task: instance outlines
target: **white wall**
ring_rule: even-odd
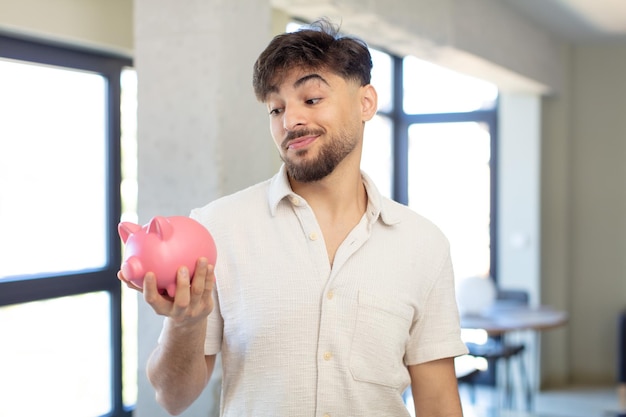
[[[529,294],[531,306],[541,305],[541,228],[540,207],[541,185],[540,149],[541,139],[541,98],[535,95],[526,93],[505,93],[500,95],[498,129],[498,219],[497,223],[498,241],[497,259],[498,271],[498,284],[501,288],[526,290]],[[527,363],[528,376],[533,387],[538,387],[540,380],[537,334],[529,331],[514,335],[516,341],[524,343],[530,359]]]
[[[498,273],[499,285],[505,288],[524,289],[529,292],[531,305],[540,305],[540,266],[541,252],[540,229],[540,161],[541,103],[540,98],[531,94],[508,93],[500,95],[500,103],[498,129],[498,205]]]

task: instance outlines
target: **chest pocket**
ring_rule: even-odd
[[[400,388],[406,386],[410,380],[407,369],[403,361],[413,314],[412,308],[389,298],[384,298],[361,292],[358,296],[358,309],[357,318],[351,350],[350,363],[350,370],[355,380],[377,384],[394,388]]]

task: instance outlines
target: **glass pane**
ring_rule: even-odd
[[[99,416],[111,411],[110,351],[111,347],[109,319],[110,311],[110,300],[107,293],[101,292],[8,306],[0,308],[0,390],[2,397],[0,404],[0,416],[47,416],[80,417]]]
[[[491,149],[489,132],[485,124],[471,123],[414,124],[409,127],[409,206],[431,220],[440,227],[450,240],[453,263],[457,280],[472,276],[488,276],[490,261],[490,169],[489,164]]]
[[[408,56],[403,59],[403,72],[404,94],[403,106],[406,113],[413,114],[445,113],[452,112],[468,112],[483,109],[491,109],[495,107],[498,91],[496,86],[488,82],[471,77],[416,58],[417,57]]]
[[[106,261],[106,112],[106,80],[97,74],[62,69],[7,60],[0,60],[0,112],[2,119],[0,126],[0,251],[2,258],[0,265],[0,279],[7,276],[48,272],[72,271],[102,267]]]
[[[392,176],[392,125],[389,118],[377,115],[373,119],[366,123],[365,128],[361,167],[369,176],[383,195],[391,198]]]
[[[378,109],[384,112],[390,112],[392,108],[392,83],[393,79],[392,68],[392,61],[391,56],[387,54],[374,49],[370,49],[373,65],[371,83],[375,88],[378,94]]]

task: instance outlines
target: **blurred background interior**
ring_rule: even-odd
[[[430,217],[450,237],[465,338],[473,353],[458,363],[460,388],[467,416],[614,416],[625,412],[624,315],[626,297],[626,3],[607,0],[392,0],[388,1],[324,0],[192,0],[180,2],[145,0],[0,0],[0,335],[0,416],[164,416],[145,377],[145,362],[158,337],[161,321],[133,293],[123,290],[115,277],[122,251],[116,228],[120,219],[144,223],[155,215],[186,215],[194,207],[272,176],[280,163],[271,140],[264,108],[255,101],[251,86],[252,63],[273,35],[325,16],[341,24],[342,31],[362,38],[370,45],[374,63],[373,83],[379,93],[379,113],[367,127],[363,165],[384,194]],[[215,416],[219,401],[219,372],[199,400],[184,416]]]

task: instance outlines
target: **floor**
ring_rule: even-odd
[[[626,410],[620,410],[617,392],[615,387],[590,387],[576,386],[565,389],[542,391],[536,395],[534,407],[531,414],[523,411],[524,407],[519,401],[508,409],[502,408],[502,399],[491,389],[484,387],[477,388],[475,404],[471,403],[468,388],[461,386],[460,392],[464,408],[464,417],[607,417],[626,417]]]

